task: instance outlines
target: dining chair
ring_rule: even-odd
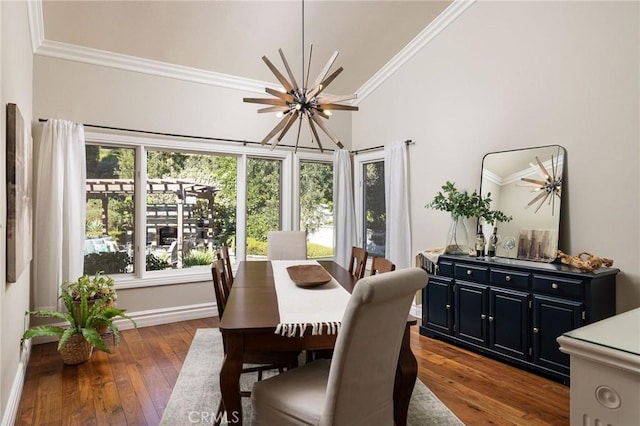
[[[387,272],[395,271],[396,267],[394,263],[387,259],[383,257],[374,256],[376,257],[373,257],[370,275],[374,275]]]
[[[269,231],[267,235],[267,256],[268,260],[303,260],[307,259],[306,235],[306,231]]]
[[[277,370],[281,373],[287,369],[297,367],[299,352],[286,352],[271,352],[245,353],[243,363],[247,366],[243,366],[242,373],[250,373],[257,372],[257,377],[258,381],[262,380],[264,371],[273,370]],[[217,259],[211,265],[213,284],[219,318],[222,318],[231,289],[227,286],[226,279],[225,266],[222,259]],[[215,424],[218,425],[224,411],[224,407],[221,398],[215,418]],[[251,391],[241,391],[241,396],[246,397],[250,397]],[[223,347],[226,354],[226,344],[223,334]]]
[[[393,395],[397,363],[411,304],[416,292],[424,287],[427,280],[427,273],[419,268],[410,268],[363,278],[355,286],[344,313],[332,360],[319,360],[253,384],[251,397],[253,417],[253,425],[368,425],[394,425]]]
[[[224,245],[216,252],[217,259],[222,259],[224,264],[226,274],[227,284],[230,289],[233,284],[233,280],[234,280],[231,260],[229,252],[228,246]]]
[[[357,247],[353,246],[348,270],[357,280],[364,277],[366,265],[368,254],[364,248]]]

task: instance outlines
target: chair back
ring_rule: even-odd
[[[374,257],[372,261],[371,271],[370,275],[375,275],[381,273],[390,272],[395,270],[396,266],[389,260],[385,258],[381,257]]]
[[[351,258],[349,264],[349,272],[357,279],[364,277],[366,265],[368,254],[364,248],[357,247],[353,246],[352,251]]]
[[[307,260],[306,235],[306,231],[270,231],[267,235],[267,256],[268,260]]]
[[[232,266],[228,248],[225,244],[216,252],[217,259],[221,259],[223,262],[226,274],[226,278],[228,287],[231,288],[233,284],[233,279],[234,281]]]
[[[326,393],[326,400],[320,425],[363,425],[382,424],[393,425],[393,394],[397,363],[410,308],[417,291],[425,287],[427,283],[427,273],[419,268],[410,268],[378,275],[366,277],[358,281],[345,311],[332,358]]]
[[[217,259],[212,263],[211,267],[214,291],[216,300],[216,303],[220,319],[222,318],[229,294],[229,289],[226,282],[225,271],[223,262],[221,259]]]

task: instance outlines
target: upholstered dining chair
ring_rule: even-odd
[[[244,363],[247,365],[242,368],[242,373],[250,373],[257,372],[258,376],[258,380],[262,380],[263,372],[269,370],[277,370],[281,374],[285,369],[297,367],[298,363],[298,352],[261,352],[259,353],[246,353],[244,357]],[[222,259],[218,259],[213,262],[211,266],[214,289],[219,318],[223,316],[230,290],[226,283],[225,265]],[[215,420],[218,425],[224,411],[224,407],[221,400],[220,400]],[[246,397],[250,397],[251,391],[241,391],[241,396]],[[226,353],[226,344],[223,337],[223,344]]]
[[[306,235],[306,231],[270,231],[267,235],[267,256],[268,260],[304,260],[307,258]]]
[[[409,310],[416,291],[424,287],[427,280],[426,272],[419,268],[411,268],[363,278],[355,286],[343,317],[332,360],[319,360],[253,384],[252,395],[253,426],[274,425],[342,425],[357,426],[394,425],[393,396],[396,368]]]
[[[357,247],[353,246],[348,271],[357,279],[364,277],[366,265],[368,254],[364,248]]]
[[[230,256],[228,246],[224,245],[216,252],[217,259],[223,260],[225,270],[226,274],[227,284],[229,288],[232,287],[234,278],[233,275],[232,265]]]
[[[382,273],[394,271],[396,268],[395,264],[383,257],[374,256],[372,260],[372,263],[370,275],[374,275]]]

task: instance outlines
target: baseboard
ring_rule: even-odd
[[[217,308],[215,303],[206,303],[200,304],[183,306],[142,311],[127,313],[136,323],[138,328],[171,323],[196,319],[212,317],[218,315]],[[128,320],[120,318],[115,321],[115,323],[121,331],[133,328],[133,324]]]
[[[15,424],[15,419],[18,411],[28,363],[31,351],[31,341],[25,341],[22,347],[20,361],[17,367],[12,386],[2,420],[2,426],[10,426]]]

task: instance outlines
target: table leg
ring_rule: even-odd
[[[228,424],[242,425],[242,411],[240,389],[240,377],[242,372],[243,358],[243,339],[241,335],[230,333],[225,336],[226,342],[226,354],[220,372],[220,386],[222,399]]]
[[[394,418],[396,426],[405,426],[407,422],[407,416],[409,404],[417,376],[417,361],[411,350],[410,343],[410,325],[406,325],[405,331],[399,356],[394,387]]]

